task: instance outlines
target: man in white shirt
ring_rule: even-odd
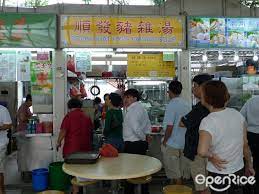
[[[7,130],[12,128],[12,123],[9,112],[4,106],[0,105],[0,194],[5,194],[4,181],[4,166],[6,155],[7,145],[8,143]]]
[[[253,157],[253,161],[255,173],[256,183],[256,189],[255,193],[259,193],[259,166],[258,168],[259,159],[259,115],[258,117],[259,111],[259,96],[255,96],[247,101],[242,108],[240,112],[245,117],[247,124],[247,128],[248,134],[247,132],[248,143],[250,147]]]
[[[151,124],[148,115],[147,111],[144,108],[139,101],[140,97],[139,92],[135,89],[128,89],[124,94],[124,105],[126,109],[126,113],[124,119],[123,126],[123,130],[124,148],[124,152],[127,153],[138,154],[145,155],[148,148],[148,143],[146,140],[146,135],[150,132],[151,128]],[[134,185],[126,183],[125,188],[125,194],[134,194]],[[142,194],[148,194],[148,185],[144,184],[146,185],[142,185]]]

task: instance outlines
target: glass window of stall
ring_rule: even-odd
[[[255,32],[259,30],[257,23],[259,22],[258,18],[240,18],[208,17],[190,16],[188,19],[188,45],[190,52],[190,63],[192,76],[205,72],[214,75],[215,79],[222,80],[228,87],[231,97],[228,106],[235,108],[239,110],[248,99],[255,95],[258,95],[258,52],[259,44],[257,36]]]

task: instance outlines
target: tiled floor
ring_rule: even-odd
[[[6,188],[6,194],[35,194],[32,189],[32,187],[31,183],[25,183],[22,181],[20,173],[18,173],[17,162],[16,157],[16,153],[11,154],[13,155],[8,156],[6,164],[5,180]],[[162,187],[166,185],[165,177],[163,177],[163,172],[161,175],[161,173],[154,177],[152,182],[150,185],[150,194],[162,194]],[[111,192],[109,192],[109,189],[98,188],[95,186],[88,188],[87,193],[88,194],[111,194]]]

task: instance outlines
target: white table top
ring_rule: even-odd
[[[25,134],[25,137],[51,137],[52,135],[52,133],[36,133],[32,134]]]
[[[162,167],[161,162],[157,159],[149,156],[132,154],[121,153],[118,157],[114,158],[108,158],[102,157],[94,164],[79,165],[65,164],[63,166],[63,170],[68,174],[74,176],[85,178],[100,180],[116,180],[123,179],[136,178],[153,174],[159,171]]]
[[[20,131],[22,132],[17,132],[13,134],[13,137],[22,137],[20,136],[25,137],[51,137],[52,135],[52,133],[37,133],[31,134],[24,132],[26,131]]]

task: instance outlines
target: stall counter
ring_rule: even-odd
[[[34,169],[41,168],[48,168],[49,164],[53,161],[54,157],[53,156],[53,147],[54,143],[51,133],[33,134],[27,134],[24,132],[17,132],[12,136],[16,137],[18,150],[17,157],[18,169],[20,172],[24,172],[31,171]]]

